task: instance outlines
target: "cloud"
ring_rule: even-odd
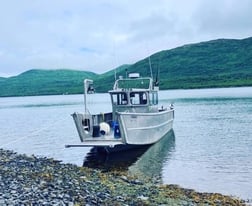
[[[32,68],[68,68],[88,70],[101,73],[123,64],[133,63],[155,52],[176,47],[185,44],[219,38],[244,38],[249,36],[252,31],[250,7],[252,7],[250,0],[213,0],[209,1],[193,0],[188,1],[180,0],[159,0],[155,1],[149,0],[130,1],[126,0],[115,1],[109,0],[90,1],[84,0],[69,1],[65,0],[44,1],[40,0],[35,1],[29,0],[18,1],[10,0],[0,2],[0,73],[8,75],[17,74]]]
[[[197,12],[194,16],[194,20],[198,27],[198,32],[202,33],[206,35],[210,35],[222,37],[226,38],[231,37],[243,37],[247,35],[251,35],[252,31],[252,15],[251,11],[252,5],[252,1],[248,0],[239,1],[235,0],[224,0],[220,1],[214,0],[216,1],[205,1],[199,5],[199,8]]]

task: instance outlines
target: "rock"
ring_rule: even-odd
[[[146,197],[142,195],[140,196],[139,196],[136,198],[143,200],[148,200],[149,198],[150,197]]]
[[[125,176],[121,176],[121,179],[126,182],[128,182],[128,178]]]
[[[144,183],[139,180],[132,180],[131,183],[134,184],[139,185],[143,185]]]
[[[25,155],[19,155],[14,152],[0,149],[0,205],[57,205],[61,206],[68,205],[84,205],[88,206],[97,205],[142,205],[151,203],[153,205],[192,205],[196,204],[193,197],[198,197],[197,204],[202,205],[206,203],[213,203],[211,195],[183,189],[178,186],[170,185],[172,186],[158,185],[154,184],[145,180],[141,181],[126,176],[121,173],[117,174],[112,172],[103,173],[94,169],[88,169],[77,167],[76,165],[66,164],[56,160],[45,158],[39,158],[35,156],[29,157]],[[218,194],[215,199],[217,204],[224,205],[242,205],[242,201],[226,196],[222,196]]]

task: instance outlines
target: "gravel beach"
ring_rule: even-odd
[[[52,159],[33,156],[21,155],[14,152],[0,149],[0,205],[76,205],[134,205],[245,205],[244,201],[231,197],[215,193],[199,193],[192,190],[181,188],[175,185],[166,185],[156,184],[152,182],[140,180],[135,177],[129,176],[125,173],[115,171],[103,172],[96,169],[92,169],[84,167],[80,167],[70,164],[64,164],[59,161]]]

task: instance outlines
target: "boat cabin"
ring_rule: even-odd
[[[110,95],[111,95],[111,99],[113,111],[113,117],[114,116],[116,112],[141,112],[139,113],[146,112],[157,112],[158,110],[158,87],[154,87],[153,82],[151,78],[142,78],[138,76],[130,77],[126,79],[118,79],[115,83],[113,90],[109,91]]]

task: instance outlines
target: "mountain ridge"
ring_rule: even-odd
[[[97,74],[87,71],[82,71],[66,69],[52,70],[35,69],[31,69],[20,74],[16,76],[6,78],[2,81],[0,81],[0,96],[23,96],[40,95],[63,94],[70,94],[68,93],[74,94],[79,93],[83,88],[83,79],[88,78],[96,78]]]
[[[32,69],[13,77],[5,78],[0,78],[0,96],[14,96],[37,95],[64,94],[75,94],[83,92],[83,78],[92,78],[97,92],[105,92],[112,88],[116,71],[117,76],[125,76],[127,69],[127,73],[133,72],[137,72],[144,76],[151,76],[149,61],[151,64],[154,78],[159,77],[160,83],[160,89],[181,89],[200,88],[225,87],[252,86],[252,37],[243,39],[219,39],[191,44],[187,44],[173,49],[160,51],[133,64],[125,64],[102,74],[97,74],[90,71],[80,71],[67,69],[55,70]]]

